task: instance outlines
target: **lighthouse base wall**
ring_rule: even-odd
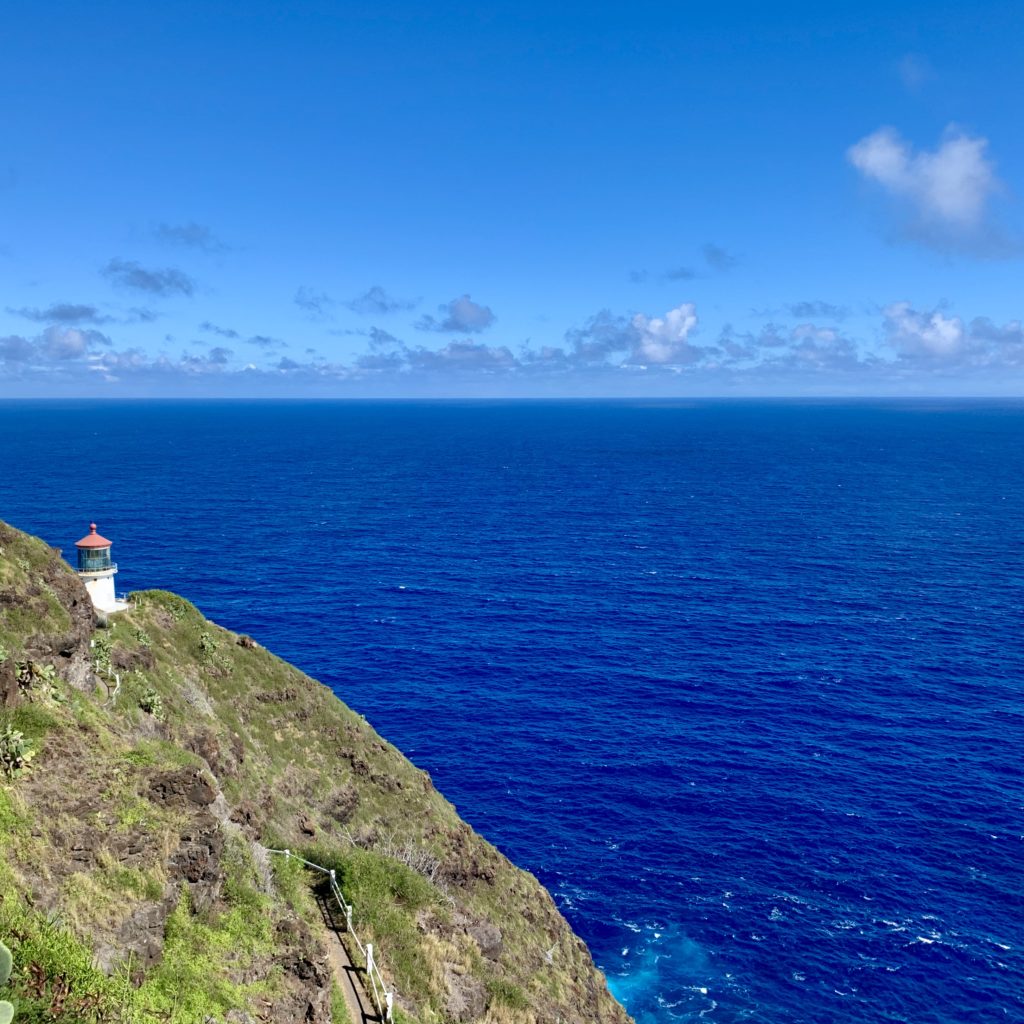
[[[118,601],[115,593],[113,575],[91,578],[84,581],[94,608],[98,611],[110,614],[127,609],[128,605],[124,602]]]

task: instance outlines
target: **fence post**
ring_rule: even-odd
[[[390,1022],[393,1018],[393,993],[389,990],[386,994],[386,1019]]]
[[[352,905],[346,905],[346,919],[347,929],[351,934],[352,930]]]
[[[285,849],[284,853],[286,857],[286,860],[290,860],[291,853],[290,849]]]
[[[373,954],[373,944],[368,942],[366,947],[367,969],[367,974],[372,974],[374,965]]]

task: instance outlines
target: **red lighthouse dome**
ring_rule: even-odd
[[[75,543],[76,548],[82,549],[110,548],[113,543],[97,533],[97,524],[93,521],[90,525],[90,533]]]

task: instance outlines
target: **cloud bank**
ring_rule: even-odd
[[[662,394],[689,387],[723,393],[746,387],[755,393],[764,386],[807,392],[832,387],[862,394],[879,387],[905,392],[929,381],[947,382],[961,390],[971,380],[1012,381],[1024,366],[1024,329],[1018,319],[1002,323],[981,315],[968,320],[943,307],[919,308],[902,299],[884,306],[876,330],[858,338],[835,324],[812,318],[772,321],[753,331],[737,331],[728,325],[704,340],[696,305],[686,301],[658,315],[601,310],[565,332],[556,343],[490,344],[472,337],[453,338],[438,346],[414,343],[376,326],[353,335],[365,338],[365,349],[342,361],[325,359],[308,347],[303,356],[282,355],[288,340],[262,334],[247,336],[207,321],[199,326],[216,344],[192,343],[201,351],[149,354],[133,344],[122,347],[96,329],[52,323],[35,336],[11,335],[0,338],[0,381],[20,394],[31,383],[79,391],[98,386],[113,394],[150,389],[154,393],[329,393],[340,387],[347,393],[437,393],[447,387],[478,389],[490,382],[497,393],[545,391],[623,393],[649,387]],[[794,304],[800,312],[819,311],[811,304]]]

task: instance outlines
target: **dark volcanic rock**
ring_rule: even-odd
[[[216,798],[216,789],[201,771],[185,768],[178,771],[161,774],[151,781],[148,797],[154,802],[180,806],[190,804],[202,807],[209,806]]]
[[[155,656],[149,648],[144,647],[128,650],[117,646],[111,653],[111,663],[113,668],[120,671],[131,671],[141,669],[152,669],[156,663]]]
[[[205,823],[195,822],[181,831],[179,845],[167,861],[169,881],[174,884],[184,881],[189,885],[193,908],[197,910],[205,909],[218,897],[224,879],[221,862],[224,845],[224,838],[218,822],[210,815]]]
[[[243,800],[231,811],[230,820],[242,827],[244,833],[250,838],[258,839],[262,836],[262,832],[267,820],[268,808],[248,800]]]
[[[359,804],[359,793],[352,785],[345,785],[338,789],[328,804],[326,811],[329,818],[342,825],[347,824],[352,818]]]
[[[218,776],[222,774],[221,750],[220,743],[215,732],[208,728],[200,731],[190,737],[187,741],[187,748],[205,760],[214,774]]]

